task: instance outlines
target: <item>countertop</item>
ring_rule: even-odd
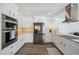
[[[56,33],[56,35],[67,39],[71,41],[75,42],[79,44],[79,36],[71,35],[73,34],[61,33]]]

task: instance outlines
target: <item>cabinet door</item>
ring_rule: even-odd
[[[67,39],[65,41],[65,46],[63,50],[63,53],[69,55],[73,55],[71,54],[75,55],[79,54],[79,44]]]
[[[23,26],[24,27],[33,27],[33,18],[31,17],[23,17],[23,21],[22,19],[23,23],[22,22]]]
[[[22,28],[23,26],[23,21],[21,17],[23,16],[19,15],[17,16],[19,16],[18,19],[18,28]]]
[[[59,36],[55,36],[55,38],[53,42],[59,50],[63,53],[65,45],[65,40],[64,42],[65,38]]]
[[[69,42],[70,48],[70,54],[79,54],[79,44],[75,42],[71,41]]]
[[[64,38],[58,36],[57,39],[58,40],[57,43],[57,47],[62,51],[63,50]]]
[[[44,42],[53,42],[55,40],[54,36],[49,33],[45,33],[45,35],[43,35]]]
[[[53,42],[62,53],[67,55],[71,55],[74,54],[72,55],[76,54],[75,55],[79,54],[79,44],[75,42],[71,41],[73,40],[68,40],[68,39],[57,36],[55,36],[55,40]]]
[[[14,18],[18,17],[17,16],[18,6],[17,8],[16,4],[13,4],[4,3],[0,4],[0,9],[1,13],[5,14]]]
[[[13,48],[17,45],[15,43],[17,42],[14,43],[5,48],[0,51],[2,51],[1,55],[9,55],[14,53],[13,50],[15,51],[16,49]]]
[[[52,38],[52,42],[54,43],[55,37],[55,35],[54,35],[50,38]]]
[[[16,53],[23,45],[24,43],[22,38],[24,37],[20,36],[19,35],[18,39],[19,40],[5,48],[1,50],[1,55],[12,55]]]
[[[3,13],[9,15],[9,9],[10,9],[8,5],[8,4],[3,3],[1,4],[0,5],[0,9],[1,13]]]
[[[69,41],[66,39],[64,39],[64,43],[62,45],[62,50],[63,54],[69,54],[70,52],[70,48]]]

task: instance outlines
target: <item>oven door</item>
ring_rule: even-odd
[[[11,30],[13,31],[3,31],[2,38],[2,48],[3,48],[13,43],[16,39],[16,34],[15,30]]]

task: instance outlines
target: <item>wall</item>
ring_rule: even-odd
[[[25,34],[25,38],[24,38],[27,44],[28,43],[33,43],[33,17],[29,16],[29,18],[27,15],[25,18],[24,16],[23,24],[23,28],[25,28],[25,32],[24,36]],[[24,31],[24,30],[23,29],[23,31]]]
[[[47,17],[45,16],[34,16],[34,20],[32,21],[36,22],[40,22],[44,23],[43,30],[44,34],[45,32],[44,28],[45,28],[47,24]]]
[[[19,26],[18,24],[18,26],[19,30],[18,28],[18,33],[19,35],[23,35],[23,39],[25,40],[25,43],[33,43],[33,17],[27,16],[23,16],[22,14],[22,17],[20,16],[21,17],[18,21]]]
[[[55,28],[58,28],[58,32],[61,33],[68,33],[75,32],[79,32],[79,25],[78,27],[79,23],[79,22],[67,23],[62,23],[65,19],[65,15],[63,14],[65,14],[63,10],[60,14],[54,15],[55,16],[50,19],[52,20],[48,22],[53,25],[49,25]],[[78,10],[79,8],[79,3],[78,5]],[[79,9],[78,11],[78,16],[79,14]],[[79,20],[79,15],[78,18]]]
[[[79,23],[79,22],[76,22],[72,23],[63,23],[59,25],[59,32],[62,33],[68,33],[75,32],[79,32],[79,25],[78,27]]]

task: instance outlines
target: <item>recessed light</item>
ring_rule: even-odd
[[[27,12],[28,15],[31,15],[31,12]]]
[[[49,15],[51,15],[50,11],[48,14]]]

